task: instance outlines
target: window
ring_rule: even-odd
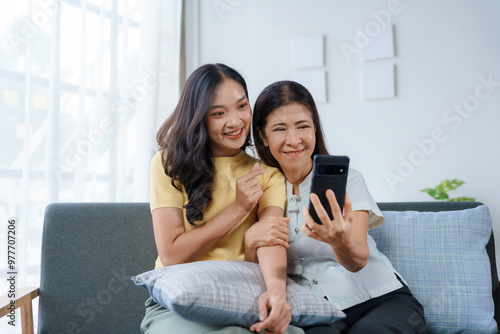
[[[10,2],[0,13],[0,208],[1,223],[0,244],[6,244],[8,219],[16,220],[15,269],[17,273],[16,286],[39,285],[41,239],[45,206],[53,202],[71,202],[148,201],[149,164],[155,149],[155,133],[167,110],[172,110],[177,98],[179,59],[181,1],[154,2],[134,0],[26,0]],[[7,272],[7,250],[3,246],[0,250],[0,271]],[[0,333],[14,333],[21,327],[8,326],[4,316],[0,324]],[[170,96],[167,102],[159,98],[158,89]],[[7,291],[7,281],[1,280],[0,291]],[[158,104],[163,109],[159,117]]]

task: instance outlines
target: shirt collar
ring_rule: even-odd
[[[310,172],[307,176],[302,182],[299,186],[299,190],[301,199],[303,199],[308,200],[310,191],[310,186],[312,179],[312,172]],[[291,183],[287,180],[286,183],[286,187],[287,195],[288,199],[297,197],[297,196],[293,194],[293,187]]]

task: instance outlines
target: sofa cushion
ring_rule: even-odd
[[[493,318],[494,312],[490,263],[485,247],[492,231],[492,224],[489,211],[485,205],[476,208],[464,210],[440,212],[392,211],[382,211],[387,221],[383,226],[369,231],[370,235],[375,239],[379,250],[386,255],[407,282],[409,287],[417,299],[422,303],[429,332],[436,333],[462,332],[467,333],[496,333],[497,325]]]
[[[192,263],[180,264],[146,272],[132,278],[135,284],[147,288],[154,301],[184,318],[201,323],[223,325],[239,325],[247,328],[259,320],[258,315],[258,298],[265,290],[264,282],[258,264],[240,261],[201,261]],[[292,314],[292,324],[299,326],[309,326],[317,324],[328,324],[346,316],[342,311],[332,306],[328,301],[287,278],[287,295]]]

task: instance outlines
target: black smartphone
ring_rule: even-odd
[[[327,212],[331,220],[333,220],[333,216],[331,210],[330,205],[326,197],[326,191],[329,189],[333,190],[340,208],[343,211],[348,173],[350,159],[346,156],[320,155],[315,155],[313,162],[312,178],[310,192],[316,194],[319,198],[323,206]],[[309,204],[309,211],[311,216],[315,222],[321,225],[321,222],[311,201]]]

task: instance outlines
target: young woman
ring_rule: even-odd
[[[425,323],[422,306],[412,295],[404,281],[384,255],[378,251],[375,242],[367,233],[369,228],[374,228],[384,223],[384,218],[367,189],[362,175],[354,169],[349,170],[345,205],[343,215],[331,189],[326,193],[335,219],[330,220],[316,194],[310,194],[311,173],[314,154],[328,154],[317,110],[312,97],[305,87],[293,81],[281,81],[270,85],[260,94],[254,107],[253,124],[253,134],[256,148],[260,157],[266,164],[280,169],[286,177],[287,197],[286,217],[290,217],[287,254],[288,260],[288,274],[297,282],[327,299],[346,313],[347,317],[331,325],[305,329],[307,333],[425,333]],[[284,227],[282,221],[271,224],[256,224],[247,233],[247,242],[252,243],[255,238],[266,234],[271,237]],[[312,202],[323,224],[316,224],[308,213],[308,200]]]
[[[154,233],[158,254],[156,268],[188,262],[207,260],[244,260],[244,235],[247,229],[259,219],[263,222],[283,219],[283,209],[286,201],[284,177],[277,169],[268,167],[246,154],[244,150],[250,143],[250,127],[252,115],[245,81],[237,71],[222,64],[211,64],[200,67],[188,78],[177,106],[172,114],[159,129],[157,140],[161,150],[153,157],[151,166],[150,203],[152,213]],[[267,290],[259,299],[260,321],[249,328],[212,326],[186,321],[149,299],[146,303],[146,313],[141,326],[142,333],[208,333],[214,331],[218,333],[248,333],[267,329],[275,333],[285,333],[291,318],[290,309],[286,301],[286,252],[283,246],[266,246],[254,249],[262,244],[257,243],[248,247],[248,253],[258,257]],[[287,333],[303,333],[302,329],[290,327]]]

